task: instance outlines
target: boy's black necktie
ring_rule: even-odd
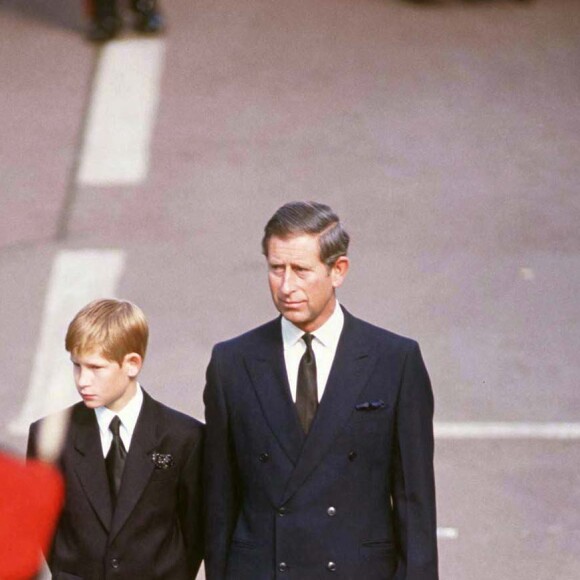
[[[120,488],[127,452],[125,448],[119,432],[121,421],[117,415],[110,422],[109,428],[113,435],[112,442],[105,461],[113,507],[115,506],[118,493]]]
[[[306,350],[300,361],[298,371],[296,399],[296,407],[301,424],[305,433],[309,433],[308,432],[317,410],[318,404],[316,362],[312,346],[313,335],[306,333],[302,337],[306,345]]]

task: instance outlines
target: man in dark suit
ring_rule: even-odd
[[[201,423],[156,401],[143,390],[137,381],[147,347],[148,327],[142,311],[130,302],[114,300],[98,300],[81,309],[69,326],[65,343],[73,361],[75,384],[84,401],[72,407],[64,448],[58,462],[66,484],[64,507],[47,560],[53,577],[58,580],[103,580],[109,578],[149,580],[193,580],[201,563],[203,548],[201,465],[203,443]],[[39,434],[48,419],[44,419],[31,425],[28,456],[37,456]]]
[[[434,580],[438,579],[433,461],[433,397],[429,379],[417,343],[357,319],[336,303],[335,290],[343,283],[349,268],[347,253],[349,238],[339,220],[327,205],[294,201],[279,208],[266,226],[263,241],[272,298],[281,317],[234,339],[215,346],[209,363],[204,397],[206,408],[205,484],[206,496],[206,580],[269,580],[274,579],[319,580],[327,576],[347,580]]]

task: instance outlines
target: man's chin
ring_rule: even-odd
[[[288,320],[288,321],[294,323],[292,324],[298,325],[303,322],[306,318],[304,314],[297,310],[287,309],[282,309],[281,312],[282,316]]]
[[[308,332],[307,328],[309,324],[308,316],[304,313],[296,312],[286,312],[281,315],[291,323],[305,332]]]
[[[87,399],[83,398],[83,402],[86,407],[91,409],[95,409],[102,406],[102,402],[95,399]]]

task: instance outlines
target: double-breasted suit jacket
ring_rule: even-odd
[[[325,390],[308,435],[303,434],[290,392],[284,361],[280,318],[237,338],[214,346],[204,396],[206,407],[206,574],[208,580],[269,580],[274,579],[319,580],[326,577],[347,580],[434,580],[438,578],[433,460],[433,397],[429,379],[417,343],[366,323],[345,312],[345,323]]]
[[[128,452],[116,507],[113,512],[96,414],[81,402],[73,407],[65,447],[59,462],[66,484],[65,505],[47,561],[54,578],[58,580],[150,579],[193,580],[202,560],[203,542],[201,467],[203,444],[203,425],[194,419],[162,405],[144,392],[144,399]],[[28,451],[29,456],[35,456],[39,425],[38,421],[31,426]]]

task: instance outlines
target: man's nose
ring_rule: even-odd
[[[295,288],[295,277],[293,271],[289,269],[285,271],[283,276],[281,288],[282,292],[286,295],[290,295]]]

